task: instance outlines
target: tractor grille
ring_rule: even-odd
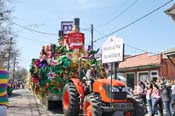
[[[108,97],[115,100],[126,100],[127,98],[127,93],[125,90],[123,93],[122,89],[125,87],[123,87],[119,86],[121,87],[113,86],[115,89],[119,89],[116,91],[112,91],[111,93],[111,86],[107,84],[104,84],[104,87],[106,91]],[[112,96],[111,94],[112,92]]]

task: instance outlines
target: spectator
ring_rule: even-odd
[[[151,98],[153,90],[153,86],[150,82],[147,86],[146,95],[147,102],[148,106],[148,110],[147,110],[149,114],[152,114],[152,96]]]
[[[175,79],[172,84],[171,91],[172,89],[171,102],[171,106],[170,104],[171,108],[170,106],[171,110],[172,116],[175,115],[174,112],[175,114],[174,110],[175,110],[174,108],[175,104]]]
[[[162,94],[161,93],[163,103],[166,116],[171,116],[170,108],[171,96],[171,91],[172,93],[171,88],[171,84],[168,82],[165,83],[167,84],[163,87]]]
[[[154,90],[153,92],[155,96],[155,101],[153,105],[153,111],[151,116],[154,116],[156,112],[157,107],[159,104],[159,111],[161,116],[163,116],[163,110],[162,103],[161,92],[161,88],[153,82],[152,82]]]
[[[140,80],[137,87],[137,91],[138,93],[136,94],[140,95],[138,96],[142,98],[145,104],[146,104],[146,93],[145,88],[146,88],[145,84],[141,81]]]

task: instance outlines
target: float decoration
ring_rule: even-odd
[[[91,46],[90,45],[86,51],[84,48],[84,40],[85,42],[84,34],[79,32],[73,31],[72,32],[65,36],[64,39],[60,39],[59,44],[59,45],[54,44],[46,45],[42,46],[42,48],[40,54],[40,58],[33,58],[31,64],[30,72],[31,76],[31,81],[32,89],[36,95],[37,96],[39,96],[39,98],[43,98],[46,94],[51,93],[58,94],[62,94],[63,88],[64,86],[70,78],[75,77],[73,78],[78,78],[78,61],[80,57],[84,56],[88,56],[90,57],[98,52],[100,50],[92,50]],[[84,70],[90,69],[89,68],[92,63],[93,62],[84,62],[82,65]]]

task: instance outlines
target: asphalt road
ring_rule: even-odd
[[[53,105],[55,106],[49,110],[49,111],[44,108],[38,101],[34,96],[31,91],[30,91],[26,89],[17,89],[19,90],[14,90],[12,95],[13,96],[9,97],[9,101],[8,116],[64,116],[61,106],[61,103],[57,103]],[[116,116],[123,116],[122,113],[123,112],[117,112],[113,115]],[[80,116],[82,116],[81,114]]]
[[[41,104],[40,105],[38,101],[34,96],[31,91],[24,89],[17,89],[19,90],[14,90],[12,95],[11,96],[10,98],[9,96],[9,103],[8,116],[64,116],[62,109],[60,104],[62,103],[57,103],[53,105],[55,106],[50,109],[52,110],[45,110],[45,109]],[[121,113],[118,113],[115,115],[122,116]],[[81,114],[80,116],[82,116]]]

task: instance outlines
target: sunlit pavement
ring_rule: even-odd
[[[56,114],[46,110],[42,107],[29,90],[21,89],[17,90],[14,90],[12,95],[13,96],[9,97],[9,103],[8,116],[63,116],[65,115],[61,114],[56,113]]]
[[[65,115],[61,112],[63,111],[58,111],[56,108],[54,111],[50,111],[44,110],[46,109],[42,106],[40,104],[38,101],[30,91],[26,89],[17,89],[19,90],[14,90],[12,95],[13,96],[9,97],[9,103],[8,116],[63,116]],[[116,116],[122,116],[123,113],[121,112],[117,112],[113,115]],[[150,115],[146,115],[144,116],[148,116]]]

